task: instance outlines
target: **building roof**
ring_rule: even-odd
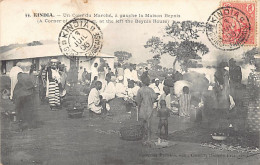
[[[58,44],[46,44],[46,45],[28,46],[16,48],[13,49],[2,53],[0,55],[0,60],[8,60],[25,59],[35,58],[46,57],[61,56],[63,55],[60,50]],[[98,53],[100,54],[96,57],[109,58],[114,58],[114,56],[102,53]]]

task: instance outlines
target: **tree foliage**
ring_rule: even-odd
[[[34,41],[32,42],[31,42],[26,45],[31,46],[44,45],[39,41]]]
[[[165,29],[166,31],[166,35],[164,36],[169,36],[174,40],[172,41],[168,41],[167,43],[163,42],[163,40],[158,37],[153,37],[148,40],[144,46],[146,48],[150,48],[150,51],[156,55],[154,57],[153,55],[153,60],[157,59],[161,59],[158,57],[166,53],[176,57],[174,62],[173,63],[174,66],[177,60],[178,61],[183,65],[187,66],[191,63],[189,59],[201,59],[201,55],[202,56],[208,53],[209,51],[208,47],[204,44],[200,42],[196,41],[200,35],[201,32],[204,32],[205,28],[205,23],[201,22],[193,21],[183,21],[181,22],[173,21],[171,25],[167,25]]]
[[[123,63],[132,57],[132,54],[128,52],[124,51],[118,51],[114,52],[115,57],[116,56],[119,63]]]
[[[177,40],[189,40],[198,39],[200,32],[204,32],[205,30],[205,26],[206,26],[204,22],[190,21],[183,21],[181,22],[177,21],[173,21],[171,25],[168,24],[165,29],[166,31],[166,35],[170,36],[171,37],[176,39]]]
[[[163,55],[161,54],[165,53],[164,46],[164,44],[162,40],[158,37],[153,37],[149,39],[144,46],[146,48],[150,48],[150,52],[151,52],[157,55]]]
[[[243,54],[243,58],[245,63],[248,64],[253,64],[253,63],[255,60],[254,55],[259,54],[260,52],[260,48],[254,48],[250,50],[249,50]]]

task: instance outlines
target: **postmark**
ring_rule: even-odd
[[[103,43],[103,36],[102,31],[101,31],[99,26],[92,21],[84,18],[74,18],[68,22],[63,26],[61,32],[60,30],[58,41],[61,52],[68,57],[85,56],[88,58],[92,58],[97,56],[100,51],[101,51]]]
[[[257,44],[257,21],[256,23],[257,17],[257,5],[255,0],[251,0],[247,1],[243,0],[225,0],[220,3],[221,5],[221,7],[234,7],[244,12],[247,17],[248,17],[251,27],[250,31],[250,35],[248,39],[245,43],[244,45],[249,46],[256,46]]]
[[[246,43],[250,35],[251,26],[248,18],[243,11],[240,10],[234,7],[230,7],[226,6],[228,7],[223,7],[219,8],[213,12],[210,16],[207,21],[206,28],[206,33],[209,40],[216,48],[229,51],[238,49],[239,48]]]

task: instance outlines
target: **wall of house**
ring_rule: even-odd
[[[91,72],[91,68],[94,63],[96,63],[100,64],[100,58],[95,58],[91,60],[90,60],[85,57],[79,57],[79,65],[78,76],[80,80],[82,73],[84,70],[85,67],[88,72]],[[69,71],[70,67],[70,63],[71,63],[70,59],[65,56],[59,56],[57,59],[63,64],[66,66],[66,70]],[[41,65],[45,64],[46,65],[49,61],[51,57],[42,57],[40,58],[39,59],[39,70],[41,69]],[[6,61],[6,74],[8,75],[10,71],[14,64],[14,60],[9,60],[11,61]],[[112,70],[113,72],[114,70],[114,58],[103,58],[108,64]],[[18,61],[31,62],[32,62],[32,59],[25,59],[21,60]]]
[[[14,66],[15,62],[17,62],[17,60],[10,60],[6,61],[6,74],[9,75],[9,73],[12,67]],[[23,59],[18,61],[24,62],[28,62],[32,63],[32,59]],[[22,68],[25,72],[29,72],[30,68],[31,67],[24,67],[26,68]]]
[[[95,58],[90,60],[85,57],[79,57],[79,64],[78,77],[80,81],[81,77],[81,76],[84,70],[85,67],[87,71],[87,72],[91,72],[91,68],[93,67],[94,63],[98,63],[99,66],[100,64],[100,58]],[[108,64],[112,70],[113,72],[114,70],[114,58],[103,58]]]
[[[14,64],[14,61],[6,61],[6,74],[10,75],[9,74],[9,73]]]
[[[66,67],[67,72],[70,68],[70,59],[65,56],[59,56],[58,59],[60,62],[66,66]]]
[[[59,56],[57,59],[63,64],[66,66],[67,72],[70,68],[70,59],[65,56]],[[40,68],[41,70],[41,65],[45,64],[43,65],[45,65],[50,61],[51,57],[41,57],[39,61]]]

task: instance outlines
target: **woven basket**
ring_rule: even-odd
[[[68,117],[71,118],[79,118],[83,117],[84,108],[78,108],[76,109],[70,109],[66,110],[68,111]]]
[[[141,140],[143,138],[144,134],[144,129],[145,131],[144,127],[143,122],[139,121],[131,121],[126,123],[125,123],[123,127],[121,129],[120,127],[120,132],[121,138],[125,140],[134,141]]]
[[[2,92],[2,98],[6,100],[7,99],[9,99],[10,91],[8,89],[4,89]]]
[[[250,103],[249,102],[248,111],[248,115],[247,119],[249,130],[255,132],[260,132],[260,107],[257,107],[259,106],[254,104]]]

